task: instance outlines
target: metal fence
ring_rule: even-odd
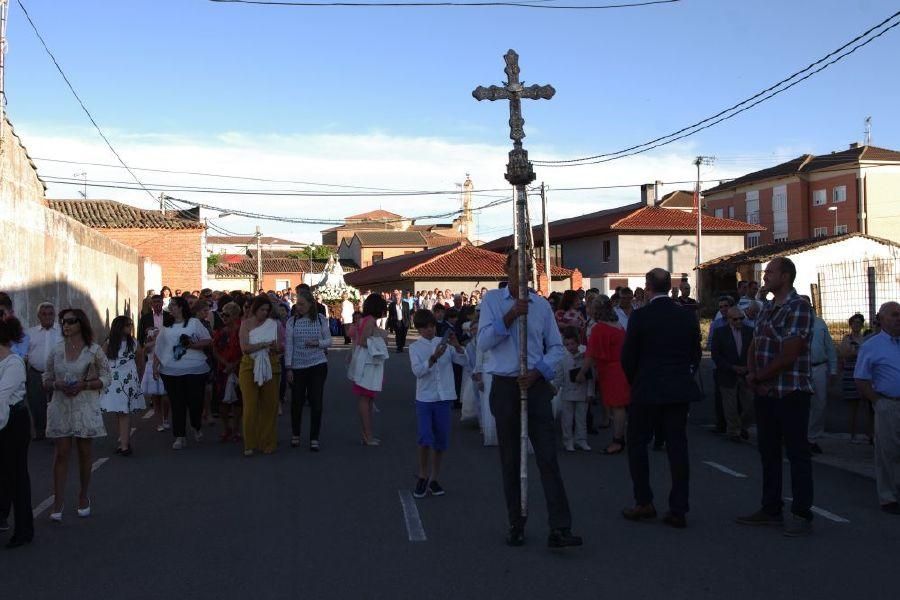
[[[873,320],[881,304],[888,301],[900,301],[900,257],[869,259],[819,265],[818,270],[818,283],[812,285],[812,299],[817,312],[828,324],[833,336],[843,335],[849,331],[848,318],[858,312],[866,318],[866,328],[870,328]]]

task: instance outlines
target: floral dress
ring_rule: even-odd
[[[139,411],[145,409],[145,402],[139,378],[135,360],[135,347],[129,350],[124,340],[121,345],[116,359],[112,359],[111,370],[111,380],[100,400],[102,410],[107,412],[128,413]]]
[[[94,438],[106,436],[100,405],[101,392],[97,390],[85,390],[74,396],[70,397],[60,390],[55,390],[47,408],[46,438],[74,437],[79,438]],[[105,388],[110,383],[111,375],[108,360],[98,345],[93,344],[89,347],[84,347],[78,357],[72,361],[66,360],[64,340],[56,345],[49,355],[46,369],[43,374],[43,382],[76,382],[95,378],[99,379]]]

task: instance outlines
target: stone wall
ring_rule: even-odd
[[[41,302],[51,301],[59,308],[72,306],[84,309],[91,319],[101,342],[105,334],[103,330],[116,315],[139,310],[138,253],[45,206],[44,201],[44,187],[21,142],[9,124],[5,123],[2,129],[2,155],[0,159],[0,273],[0,289],[11,294],[16,313],[26,326],[36,324],[36,308]]]

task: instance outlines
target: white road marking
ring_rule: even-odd
[[[143,415],[142,419],[147,420],[151,418],[155,415],[155,408],[151,408]]]
[[[399,490],[398,492],[402,508],[409,540],[411,542],[422,542],[427,541],[426,535],[417,509],[416,504],[411,492],[407,490]]]
[[[52,495],[46,499],[33,509],[33,518],[36,518],[48,508],[53,504],[55,496]]]
[[[811,509],[812,512],[822,517],[837,523],[850,523],[850,521],[838,515],[824,509],[820,508],[816,506],[812,506]],[[790,497],[785,497],[784,500],[787,501],[791,501],[794,499]]]
[[[134,435],[134,434],[137,429],[136,427],[132,427],[130,431],[130,435]]]
[[[738,478],[747,478],[747,475],[733,470],[725,466],[715,462],[711,461],[702,461],[707,465],[715,469],[732,476]]]

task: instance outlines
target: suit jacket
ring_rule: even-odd
[[[625,374],[631,386],[631,403],[649,405],[687,403],[701,400],[701,393],[694,374],[699,367],[702,356],[699,325],[695,315],[674,302],[670,297],[655,299],[643,307],[634,311],[630,317],[623,346],[621,363]]]
[[[153,312],[145,314],[141,317],[138,323],[137,334],[137,338],[142,347],[146,342],[146,330],[154,327]],[[171,326],[174,322],[174,318],[167,312],[163,310],[163,326]]]
[[[711,357],[716,365],[718,384],[727,387],[735,387],[738,375],[733,371],[733,366],[746,366],[749,347],[752,341],[754,330],[750,327],[742,324],[741,332],[742,341],[741,348],[737,348],[731,326],[721,326],[714,332]]]
[[[411,325],[410,309],[408,303],[401,300],[400,305],[402,318],[398,321],[396,314],[397,303],[392,301],[388,306],[388,311],[387,326],[390,331],[396,331],[398,324],[402,324],[407,330]]]

